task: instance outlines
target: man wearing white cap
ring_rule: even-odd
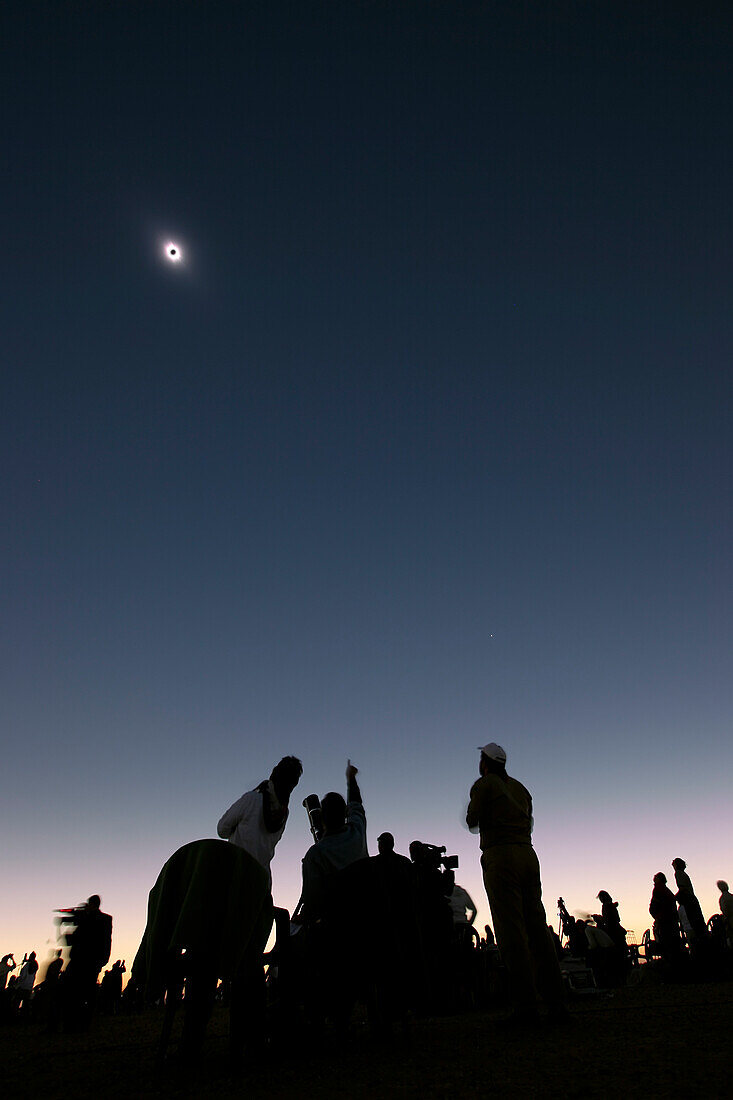
[[[540,992],[551,1015],[556,1017],[564,1014],[562,979],[556,955],[548,932],[546,915],[542,901],[539,863],[532,845],[532,798],[526,787],[506,773],[506,753],[502,747],[493,742],[481,747],[480,777],[472,786],[466,820],[471,829],[480,831],[481,860],[484,882],[492,914],[498,948],[509,973],[513,1009],[512,1022],[532,1024],[537,1020],[536,993]]]

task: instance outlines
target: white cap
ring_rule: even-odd
[[[480,751],[490,759],[502,764],[506,764],[506,752],[499,744],[492,742],[478,747]]]

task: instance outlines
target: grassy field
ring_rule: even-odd
[[[733,1027],[733,983],[666,985],[642,981],[618,992],[576,998],[571,1004],[572,1020],[566,1029],[543,1028],[529,1035],[508,1037],[496,1028],[500,1013],[480,1012],[414,1021],[409,1036],[387,1044],[375,1041],[364,1024],[355,1021],[344,1039],[327,1029],[314,1050],[273,1056],[269,1065],[247,1068],[241,1077],[233,1078],[227,1064],[227,1014],[218,1007],[212,1020],[201,1060],[195,1071],[172,1062],[156,1064],[155,1045],[160,1030],[161,1012],[152,1009],[140,1015],[97,1019],[88,1034],[46,1036],[36,1024],[12,1025],[0,1031],[3,1095],[10,1097],[76,1098],[95,1097],[201,1096],[263,1098],[296,1098],[437,1097],[468,1098],[494,1095],[524,1097],[733,1097],[731,1034]]]

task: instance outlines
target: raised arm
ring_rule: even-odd
[[[347,803],[353,802],[362,803],[362,796],[356,778],[358,770],[348,759],[346,769],[347,791]]]
[[[277,832],[283,828],[288,815],[288,806],[287,801],[283,804],[278,798],[272,780],[267,780],[259,785],[258,790],[263,794],[263,814],[266,830],[272,833]]]

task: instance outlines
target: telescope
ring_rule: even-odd
[[[325,831],[320,800],[316,794],[312,794],[305,797],[302,804],[306,810],[311,833],[315,842],[317,842],[325,835]]]

